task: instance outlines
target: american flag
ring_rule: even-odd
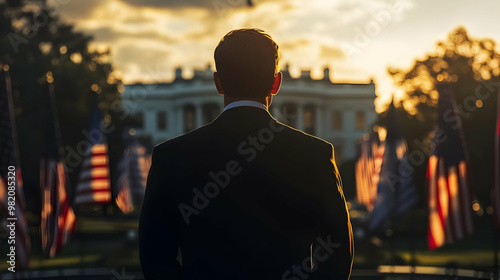
[[[147,178],[151,164],[151,153],[148,152],[147,149],[138,142],[137,142],[133,149],[134,149],[134,154],[136,155],[136,159],[133,160],[137,162],[136,166],[139,170],[135,171],[136,176],[135,179],[137,182],[135,185],[136,187],[132,189],[135,196],[143,197],[145,193]]]
[[[17,150],[16,139],[15,124],[9,74],[0,69],[0,207],[3,217],[1,227],[8,232],[7,224],[14,220],[16,225],[15,230],[15,235],[16,257],[19,261],[20,266],[29,267],[29,262],[30,241],[27,222],[23,212],[25,204],[22,189],[22,182],[20,166],[19,162],[16,157]],[[12,182],[12,178],[14,178],[15,186],[14,196],[10,196],[8,188],[8,182]],[[15,198],[15,211],[10,211],[8,207],[9,205],[9,196]],[[9,173],[13,166],[15,169],[15,174]]]
[[[373,231],[387,224],[393,216],[401,215],[415,205],[417,201],[417,197],[415,187],[413,182],[411,169],[407,154],[407,146],[405,141],[400,132],[398,120],[393,102],[391,102],[386,119],[388,120],[384,151],[377,189],[377,195],[371,215],[369,229]]]
[[[102,129],[102,115],[98,105],[97,94],[94,98],[94,106],[92,110],[91,123],[90,130],[88,134],[90,136],[88,148],[82,163],[76,193],[75,202],[77,205],[92,204],[108,204],[111,200],[111,194],[108,159],[108,149],[104,133]]]
[[[371,132],[370,134],[366,134],[361,141],[357,142],[358,155],[359,157],[355,165],[356,182],[357,192],[357,201],[360,203],[365,205],[369,211],[373,211],[373,205],[377,196],[377,186],[378,186],[380,170],[385,146],[382,145],[376,132]]]
[[[118,207],[125,213],[133,211],[135,200],[142,199],[145,189],[147,176],[151,163],[150,157],[146,152],[145,147],[139,144],[138,140],[133,139],[131,144],[126,149],[118,168],[121,170],[121,174],[118,180],[116,193],[117,193],[115,201]]]
[[[130,146],[125,149],[124,154],[119,164],[118,168],[121,172],[116,185],[116,194],[115,202],[118,207],[123,213],[127,213],[132,212],[134,208],[132,196],[131,185],[131,179],[132,175],[130,170],[133,169],[131,159],[131,148]]]
[[[118,191],[115,199],[115,203],[122,212],[126,214],[132,212],[134,208],[131,189],[130,184],[128,172],[127,167],[123,167],[125,168],[120,175],[118,179],[117,186]]]
[[[497,121],[496,125],[495,144],[494,153],[495,151],[495,167],[496,173],[495,171],[494,186],[493,193],[492,197],[494,210],[494,216],[496,225],[500,228],[500,88],[497,98]]]
[[[48,257],[55,257],[62,247],[68,240],[76,225],[76,221],[74,212],[69,203],[69,199],[66,192],[67,180],[67,176],[63,159],[60,150],[61,145],[59,124],[54,93],[53,90],[53,84],[49,83],[47,90],[49,96],[46,99],[47,103],[45,106],[45,120],[43,150],[40,165],[40,183],[42,200],[41,223],[40,227],[43,253]]]
[[[45,256],[54,257],[68,240],[76,225],[75,215],[73,210],[69,204],[69,200],[66,193],[66,174],[63,162],[52,159],[42,159],[40,168],[41,176],[42,200],[41,229],[42,245]]]
[[[454,109],[454,102],[450,84],[443,83],[438,85],[439,98],[438,105],[438,118],[433,140],[433,152],[429,158],[427,170],[428,205],[429,215],[428,238],[428,247],[432,250],[442,246],[446,243],[451,243],[473,233],[472,207],[471,203],[472,199],[471,186],[468,174],[468,165],[462,139],[461,123]]]

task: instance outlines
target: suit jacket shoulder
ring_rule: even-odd
[[[173,149],[185,146],[195,145],[206,140],[203,136],[208,134],[210,130],[210,123],[203,126],[186,133],[167,140],[156,145],[154,148],[158,153],[162,153],[169,149]]]
[[[284,126],[284,132],[290,136],[289,142],[296,143],[297,148],[302,150],[306,150],[317,153],[321,155],[325,155],[325,154],[329,157],[333,155],[333,145],[329,142],[325,140],[292,127],[289,126],[278,121],[277,123]]]

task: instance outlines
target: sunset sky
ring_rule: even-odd
[[[282,67],[288,62],[293,75],[298,75],[300,69],[311,69],[314,78],[321,78],[323,66],[331,66],[331,79],[335,82],[366,82],[373,78],[376,84],[377,100],[377,110],[382,110],[392,93],[401,94],[394,86],[386,70],[390,66],[408,69],[416,58],[424,58],[427,53],[434,51],[436,41],[445,39],[449,33],[459,25],[466,27],[472,37],[482,38],[489,37],[500,43],[500,1],[491,0],[477,1],[465,0],[445,1],[417,0],[268,0],[253,0],[253,7],[248,7],[246,0],[96,0],[51,0],[58,6],[60,17],[66,22],[74,24],[77,30],[94,36],[93,47],[111,47],[113,65],[125,83],[171,81],[175,67],[182,66],[185,71],[185,77],[190,78],[193,69],[204,68],[209,64],[213,65],[213,51],[221,37],[230,30],[245,27],[258,27],[270,33],[280,46]]]

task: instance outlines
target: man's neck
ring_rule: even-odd
[[[245,100],[250,100],[262,103],[263,104],[264,104],[268,109],[271,104],[272,100],[272,96],[270,93],[268,96],[261,98],[236,98],[225,95],[224,96],[224,106],[226,106],[231,103],[236,101]]]

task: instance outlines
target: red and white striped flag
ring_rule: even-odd
[[[126,214],[132,212],[134,209],[130,180],[130,148],[127,148],[124,152],[124,154],[118,168],[121,170],[121,173],[116,184],[115,183],[116,189],[117,196],[116,194],[115,202],[118,207],[122,212]]]
[[[495,146],[494,150],[495,154],[495,171],[494,186],[492,198],[492,201],[494,209],[494,217],[496,225],[500,228],[500,88],[499,90],[497,104],[497,118],[495,138],[495,143],[494,141]]]
[[[377,190],[382,162],[384,153],[385,145],[380,141],[377,133],[373,132],[369,134],[366,134],[358,144],[359,159],[356,162],[355,167],[357,194],[357,201],[360,203],[365,205],[369,211],[373,210],[374,203],[377,197]]]
[[[373,210],[370,217],[369,231],[385,230],[389,227],[394,217],[402,215],[416,204],[417,198],[415,187],[411,174],[411,168],[408,159],[406,142],[403,138],[398,120],[397,111],[392,100],[386,114],[387,123],[386,128],[386,136],[379,135],[381,139],[385,139],[383,153],[377,187],[377,195],[373,205]],[[378,131],[381,135],[383,130]]]
[[[109,176],[108,160],[107,145],[103,143],[94,144],[91,148],[82,164],[82,168],[80,172],[79,181],[76,194],[75,203],[79,205],[84,204],[108,204],[111,200],[111,196]]]
[[[95,102],[92,114],[91,126],[90,133],[95,136],[90,144],[81,167],[75,200],[76,205],[91,204],[108,204],[111,200],[111,192],[109,171],[108,148],[105,139],[104,132],[100,129],[101,127],[102,116],[97,103],[97,96],[94,96]]]
[[[126,214],[134,210],[134,204],[137,205],[141,203],[137,203],[143,200],[148,172],[151,165],[151,155],[146,152],[146,148],[140,144],[137,139],[131,139],[132,143],[125,149],[123,157],[119,165],[119,169],[121,170],[121,174],[116,185],[115,193],[117,193],[115,200],[118,207]]]
[[[30,243],[27,220],[24,215],[25,202],[22,187],[23,186],[19,161],[16,156],[17,152],[15,123],[9,75],[3,70],[9,67],[5,65],[0,71],[0,208],[3,219],[1,225],[8,234],[12,229],[15,234],[15,245],[9,238],[8,244],[15,246],[15,257],[20,267],[29,267],[29,262]],[[15,227],[6,227],[13,222]],[[7,257],[8,262],[11,257]],[[10,252],[5,253],[10,255]]]
[[[428,203],[429,215],[428,238],[428,247],[432,250],[442,246],[446,243],[451,243],[473,233],[472,202],[472,194],[466,154],[462,140],[461,123],[454,110],[452,93],[449,85],[445,84],[438,86],[439,95],[437,127],[433,138],[434,150],[429,159],[427,170]],[[455,117],[456,122],[450,122],[450,111]]]
[[[42,200],[41,228],[42,246],[45,256],[54,257],[68,240],[76,225],[75,220],[75,214],[69,204],[69,200],[66,193],[66,175],[63,163],[52,159],[42,159],[40,167],[41,178]]]

